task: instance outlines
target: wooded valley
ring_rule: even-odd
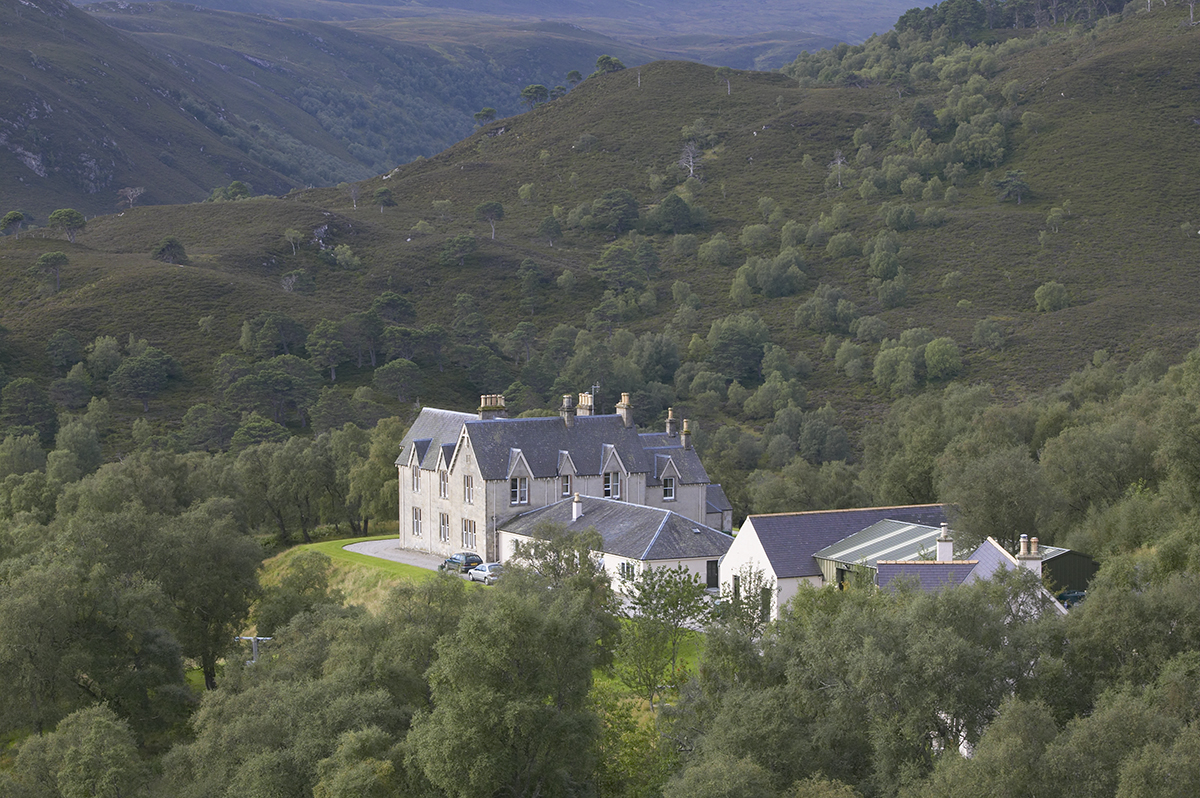
[[[1196,38],[1189,7],[951,3],[906,13],[888,34],[800,55],[780,72],[749,72],[672,60],[638,64],[611,51],[556,77],[505,84],[516,115],[496,101],[500,85],[461,75],[462,142],[416,144],[395,132],[437,114],[409,101],[437,70],[357,40],[375,62],[379,95],[367,106],[310,74],[284,105],[209,103],[199,55],[187,97],[150,80],[147,117],[181,108],[206,130],[175,163],[143,187],[104,186],[112,214],[74,207],[36,124],[4,138],[48,173],[29,201],[5,188],[0,256],[0,674],[0,793],[16,795],[765,795],[1195,795],[1200,703],[1200,490],[1200,370],[1195,273]],[[603,412],[627,391],[639,426],[660,427],[669,407],[693,424],[696,449],[742,520],[747,514],[945,501],[962,542],[1029,535],[1092,555],[1103,565],[1085,600],[1064,617],[1043,612],[1038,587],[1019,576],[932,594],[854,589],[805,592],[770,626],[746,612],[694,616],[696,650],[668,668],[661,615],[649,603],[622,614],[581,551],[587,541],[557,538],[495,587],[475,588],[448,577],[406,581],[367,608],[345,598],[330,562],[296,543],[396,531],[395,450],[418,404],[472,410],[481,394],[505,394],[510,413],[541,414],[594,385]],[[47,38],[113,36],[107,65],[68,47],[25,52],[21,69],[53,83],[85,68],[117,71],[123,38],[75,9],[5,7],[5,25],[33,25]],[[272,167],[256,149],[303,104],[330,123]],[[379,127],[377,149],[355,155],[336,126]],[[232,639],[251,628],[276,638],[255,666]],[[144,108],[105,98],[101,79],[80,89],[136,120]],[[241,51],[278,66],[263,50],[252,19]],[[184,26],[197,12],[155,4],[153,12]],[[242,18],[212,14],[213,25],[232,32]],[[287,34],[316,46],[301,22]],[[0,116],[16,132],[13,99]]]

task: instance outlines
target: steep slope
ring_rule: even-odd
[[[4,88],[0,93],[0,202],[7,210],[22,209],[38,223],[66,197],[77,198],[76,206],[89,213],[112,210],[116,204],[116,190],[133,184],[146,187],[145,202],[174,202],[194,200],[234,178],[249,181],[267,191],[281,191],[294,184],[264,164],[252,159],[198,123],[180,104],[185,91],[197,96],[200,105],[217,106],[171,64],[157,59],[131,37],[93,20],[64,0],[43,0],[0,7],[0,51]],[[337,143],[326,139],[325,146],[335,148]]]
[[[897,17],[912,6],[907,0],[850,0],[836,4],[782,0],[758,0],[752,3],[731,0],[697,3],[680,0],[659,0],[649,3],[627,0],[551,2],[547,0],[437,0],[429,3],[383,0],[372,2],[342,2],[338,0],[201,0],[199,6],[275,16],[336,20],[394,17],[431,17],[450,18],[463,14],[512,18],[565,20],[633,42],[647,44],[646,40],[667,36],[711,35],[716,30],[727,36],[752,36],[772,30],[798,31],[855,43],[890,28]]]
[[[557,392],[582,390],[599,380],[606,406],[627,386],[637,386],[640,420],[651,420],[669,404],[706,424],[766,425],[775,410],[745,403],[767,376],[760,349],[747,351],[745,365],[716,360],[714,322],[756,314],[800,381],[783,397],[813,411],[829,401],[836,421],[854,431],[905,391],[944,385],[948,376],[918,371],[913,386],[872,380],[872,360],[911,327],[952,340],[962,357],[956,376],[1016,397],[1055,384],[1102,349],[1121,362],[1134,362],[1154,348],[1170,360],[1195,344],[1198,289],[1192,271],[1200,243],[1188,165],[1195,146],[1196,30],[1180,28],[1176,11],[1135,16],[1090,34],[1050,36],[1001,51],[996,70],[975,89],[928,79],[899,96],[887,83],[806,88],[780,74],[736,73],[728,84],[699,63],[661,62],[589,79],[563,98],[490,126],[443,152],[357,184],[357,203],[348,189],[314,189],[242,202],[147,208],[92,220],[75,245],[27,237],[1,244],[8,372],[49,376],[40,348],[52,330],[66,325],[82,342],[99,333],[146,336],[184,361],[190,381],[157,413],[165,420],[208,394],[209,364],[218,353],[236,349],[241,321],[269,308],[286,312],[311,329],[322,318],[338,321],[388,290],[402,293],[415,308],[405,327],[433,330],[444,348],[409,352],[421,368],[422,401],[470,408],[476,393],[509,391],[516,409],[545,407]],[[943,115],[927,151],[954,144],[949,105],[973,96],[1010,122],[1000,161],[969,166],[937,192],[921,195],[934,179],[903,171],[908,188],[875,196],[860,186],[871,168],[884,180],[884,161],[855,145],[875,135],[879,154],[913,113]],[[907,293],[886,299],[866,257],[827,248],[819,220],[860,247],[887,231],[889,211],[911,206],[916,222],[893,231],[902,249]],[[785,228],[799,232],[806,288],[781,294],[731,291],[745,262],[776,257]],[[630,190],[641,209],[643,232],[619,235],[572,223],[606,191]],[[848,327],[796,324],[818,283],[837,289],[878,332],[856,336]],[[672,193],[706,209],[708,222],[691,245],[645,225]],[[630,293],[599,265],[613,243],[653,252],[659,261],[652,280]],[[50,248],[67,250],[72,262],[60,294],[37,296],[25,269]],[[651,378],[645,347],[633,337],[664,332],[683,363]],[[192,266],[157,264],[144,255],[167,233],[184,241]],[[1053,312],[1037,311],[1034,290],[1052,280],[1065,286],[1071,305]],[[994,179],[1022,171],[1030,189],[1021,203],[998,201]],[[731,258],[718,264],[697,257],[694,248],[721,233],[730,242]],[[694,182],[677,163],[688,138],[705,140]],[[300,268],[315,281],[311,293],[280,291],[281,278]],[[861,371],[853,375],[834,354],[845,342],[861,347]],[[504,204],[494,238],[475,208],[488,200]],[[339,372],[339,387],[363,386],[372,376],[367,366]],[[847,186],[837,188],[829,165],[838,150],[847,155]],[[554,213],[565,231],[552,245],[537,228]],[[456,236],[474,237],[475,253],[447,254]],[[984,320],[1000,331],[997,347],[974,334]],[[296,254],[283,235],[289,227],[303,232]],[[385,187],[395,205],[373,203]],[[122,297],[154,312],[139,316]],[[361,262],[333,257],[335,245]],[[557,335],[559,323],[585,332]],[[763,223],[761,243],[746,230]]]
[[[42,0],[0,8],[0,208],[23,211],[31,223],[42,224],[53,209],[72,206],[90,215],[114,210],[121,187],[143,186],[142,204],[194,202],[236,179],[250,184],[255,193],[281,194],[294,187],[360,179],[420,156],[435,153],[471,132],[474,112],[487,105],[507,114],[518,111],[520,89],[532,82],[561,83],[570,69],[591,70],[597,55],[609,51],[634,63],[653,54],[582,31],[505,30],[494,37],[495,54],[486,43],[402,42],[310,21],[288,22],[167,3],[91,5],[87,14],[62,1]],[[542,39],[561,42],[553,52],[529,52]]]

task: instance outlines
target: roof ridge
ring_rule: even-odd
[[[876,510],[909,509],[944,507],[944,503],[931,503],[916,505],[897,505],[860,508],[847,508],[828,510],[820,510],[756,514],[749,515],[747,518],[790,516],[860,512]]]
[[[662,533],[671,514],[671,511],[663,511],[664,515],[660,522],[658,527],[642,554],[641,560],[647,560],[650,552],[653,548],[659,537]],[[650,508],[658,510],[662,508]]]
[[[875,565],[889,565],[893,564],[902,565],[949,565],[953,564],[964,565],[977,565],[980,560],[956,560],[948,561],[926,560],[878,560]]]

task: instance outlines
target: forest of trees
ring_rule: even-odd
[[[786,71],[802,85],[889,86],[898,97],[936,86],[887,118],[862,124],[828,163],[805,159],[829,191],[823,211],[800,219],[772,196],[759,197],[740,232],[716,232],[702,201],[725,188],[699,178],[722,137],[700,118],[678,130],[679,164],[646,174],[654,203],[618,186],[544,217],[537,238],[604,241],[583,268],[551,269],[532,255],[514,266],[512,312],[496,330],[473,294],[461,292],[439,320],[422,324],[411,300],[387,289],[366,293],[362,309],[307,323],[277,310],[249,313],[232,352],[214,349],[212,375],[187,374],[175,354],[136,336],[51,334],[40,373],[0,381],[0,794],[16,796],[623,796],[1088,796],[1196,796],[1200,784],[1200,348],[1173,364],[1155,350],[1117,356],[1103,350],[1051,390],[1018,395],[963,376],[965,356],[1004,349],[1007,322],[981,315],[969,343],[915,324],[894,330],[881,314],[906,304],[918,258],[905,233],[940,226],[971,180],[1018,202],[1025,174],[1003,165],[1015,142],[1045,122],[1017,108],[1023,85],[999,77],[1006,58],[1050,40],[1047,32],[969,47],[962,41],[994,27],[1103,16],[1104,4],[950,2],[906,14],[894,31],[861,45],[802,55]],[[503,391],[513,412],[545,413],[554,396],[595,384],[632,394],[635,421],[648,426],[676,403],[702,412],[693,440],[713,480],[724,484],[738,515],[945,501],[960,547],[990,536],[1011,549],[1023,533],[1092,555],[1102,566],[1085,599],[1065,616],[1049,610],[1041,586],[1024,571],[946,591],[804,590],[768,625],[750,602],[727,596],[714,609],[696,584],[670,571],[641,576],[623,606],[587,554],[595,540],[549,530],[492,589],[445,577],[397,584],[377,608],[353,605],[332,584],[329,558],[305,549],[264,570],[264,558],[322,537],[364,536],[396,523],[395,458],[410,403],[432,382],[465,395]],[[280,239],[305,267],[287,266],[280,291],[310,293],[317,270],[353,275],[366,257],[342,242],[319,248],[291,228]],[[853,429],[834,406],[809,399],[827,389],[817,369],[843,377],[879,406]],[[682,278],[655,292],[663,264],[720,269],[731,312]],[[399,110],[355,114],[353,97],[304,95],[331,125],[382,126]],[[173,420],[147,416],[187,380],[203,381],[208,393]],[[57,242],[38,255],[35,277],[51,295],[71,263]],[[475,234],[454,231],[435,258],[447,269],[478,258]],[[1026,298],[1042,314],[1070,306],[1071,288],[1049,279]],[[595,305],[570,323],[544,324],[541,310],[582,293]],[[789,349],[765,319],[786,298],[785,323],[819,345]],[[827,280],[829,263],[854,263],[870,296]],[[512,217],[498,201],[480,196],[476,218],[501,232]],[[274,638],[253,665],[234,638],[251,629]],[[1050,240],[1071,221],[1070,202],[1056,200],[1041,234]],[[375,218],[390,205],[379,192],[362,197]],[[588,153],[598,137],[583,132],[573,147]],[[395,156],[383,140],[364,162]],[[727,73],[717,91],[732,97],[738,86]],[[939,283],[950,291],[964,275],[951,270]]]
[[[1194,794],[1200,685],[1200,536],[1196,428],[1200,428],[1200,350],[1171,368],[1154,354],[1123,370],[1102,354],[1052,393],[1014,405],[997,402],[985,387],[951,386],[901,401],[868,435],[861,471],[840,461],[754,475],[749,482],[779,508],[949,500],[962,539],[991,535],[1009,545],[1023,531],[1093,554],[1104,564],[1086,599],[1065,617],[1047,610],[1039,584],[1022,573],[939,593],[806,590],[769,626],[743,607],[710,617],[668,573],[635,585],[639,599],[621,613],[608,583],[584,555],[592,541],[552,534],[494,589],[471,590],[453,577],[400,585],[376,612],[345,605],[328,584],[328,559],[314,553],[297,556],[267,585],[257,577],[265,549],[311,537],[319,525],[354,534],[395,515],[393,452],[405,426],[398,419],[216,452],[177,452],[153,437],[118,462],[101,463],[108,400],[62,418],[48,454],[32,433],[0,443],[4,523],[0,535],[0,666],[8,677],[0,708],[5,736],[19,742],[10,768],[0,772],[5,794],[341,795],[854,795],[1001,794],[1122,796]],[[267,658],[242,667],[232,639],[248,622],[274,637]],[[704,645],[694,670],[678,659],[679,629],[703,624]],[[187,667],[197,668],[210,689],[201,699],[184,681]],[[705,454],[715,466],[723,457],[715,434]]]

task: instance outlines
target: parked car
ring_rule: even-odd
[[[499,563],[481,563],[468,571],[468,578],[472,581],[479,581],[491,586],[499,579],[503,572],[503,566]]]
[[[458,573],[467,573],[474,567],[482,563],[482,558],[477,554],[470,552],[458,552],[445,560],[440,566],[440,570],[452,571]]]

